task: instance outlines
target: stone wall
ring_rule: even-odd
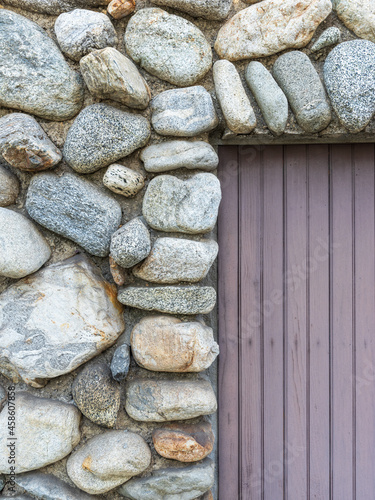
[[[330,0],[269,0],[244,2],[227,0],[157,0],[153,1],[107,0],[5,0],[0,7],[0,381],[3,387],[0,435],[0,471],[7,481],[3,495],[22,494],[17,498],[88,498],[94,494],[109,499],[216,498],[215,474],[216,392],[216,254],[215,229],[221,187],[216,177],[217,144],[373,141],[374,8],[369,2],[336,0],[333,12]],[[6,446],[16,436],[15,450]]]

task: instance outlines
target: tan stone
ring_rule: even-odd
[[[210,490],[200,497],[199,498],[198,500],[214,500],[214,498],[211,490]]]
[[[300,48],[306,46],[310,41],[318,25],[328,16],[332,9],[331,0],[266,0],[242,10],[228,21],[220,30],[214,47],[220,57],[233,61],[271,55],[289,48]]]
[[[374,0],[336,0],[334,3],[337,14],[343,23],[359,37],[375,42],[375,5]]]
[[[163,316],[144,317],[134,328],[131,337],[132,353],[137,363],[148,370],[166,372],[200,372],[209,367],[218,355],[219,348],[213,337],[212,329],[197,322],[183,322],[179,319]]]
[[[110,255],[109,257],[110,271],[113,279],[115,283],[119,286],[121,286],[125,284],[126,278],[126,274],[125,270],[118,265]]]
[[[157,452],[165,458],[177,460],[183,462],[193,462],[201,460],[210,454],[213,448],[215,439],[210,423],[203,422],[198,424],[172,424],[165,428],[156,429],[152,435],[153,443]]]
[[[107,10],[110,15],[115,19],[121,19],[131,14],[135,9],[135,0],[112,0],[109,4]]]

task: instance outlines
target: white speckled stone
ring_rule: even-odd
[[[232,0],[152,0],[153,3],[159,5],[173,8],[187,13],[194,17],[201,17],[210,20],[224,20],[228,15],[232,4]]]
[[[112,235],[110,251],[111,256],[117,264],[124,268],[128,268],[132,267],[148,256],[151,250],[151,243],[150,234],[147,228],[141,218],[135,218],[127,223]]]
[[[0,208],[0,275],[15,278],[22,278],[36,271],[50,258],[51,252],[49,245],[37,228],[31,221],[21,214],[15,212],[5,208]]]
[[[284,132],[288,118],[288,102],[285,95],[269,71],[259,62],[254,61],[249,63],[245,75],[247,83],[254,96],[261,111],[268,128],[276,135],[280,135]]]
[[[236,134],[248,134],[256,127],[256,119],[255,114],[248,97],[242,84],[241,79],[233,63],[226,60],[220,60],[215,62],[213,69],[213,75],[216,93],[218,99],[227,125],[230,130]]]
[[[316,52],[324,48],[329,47],[336,44],[340,42],[341,38],[341,34],[340,30],[336,27],[330,27],[323,32],[319,38],[314,44],[311,48],[311,52]]]
[[[108,47],[104,49],[94,51],[84,57],[80,61],[80,68],[86,84],[91,94],[98,99],[111,99],[132,108],[139,109],[145,109],[150,101],[151,94],[148,86],[144,79],[140,74],[137,68],[131,60],[112,47]]]
[[[103,178],[104,185],[113,192],[120,194],[126,197],[130,197],[134,196],[143,188],[145,180],[142,174],[122,165],[116,164],[112,164],[107,170]]]
[[[108,4],[110,0],[3,0],[3,3],[15,7],[31,11],[55,16],[63,12],[70,11],[78,7],[91,7],[104,6]]]
[[[97,49],[102,49],[108,46],[115,46],[117,43],[117,37],[116,32],[109,18],[104,14],[90,10],[80,9],[76,9],[71,12],[60,14],[55,23],[55,33],[60,47],[63,53],[72,59],[78,61],[85,55]]]
[[[193,85],[208,72],[212,64],[212,49],[201,31],[191,22],[181,17],[170,14],[159,8],[146,8],[138,11],[130,20],[127,26],[125,36],[125,46],[127,52],[133,60],[150,73],[177,86],[186,86]]]

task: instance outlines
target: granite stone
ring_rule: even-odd
[[[151,243],[150,234],[147,228],[141,218],[135,218],[127,223],[114,233],[111,240],[110,253],[115,262],[122,267],[127,268],[132,267],[147,257],[151,250]]]
[[[60,121],[70,119],[78,113],[83,103],[83,87],[81,79],[78,74],[71,70],[57,46],[41,27],[25,17],[5,9],[0,9],[0,106],[21,110],[49,120]]]
[[[49,14],[55,16],[63,12],[71,11],[73,9],[77,7],[90,7],[105,6],[110,0],[3,0],[4,4],[38,13]]]
[[[113,379],[119,382],[125,379],[128,374],[130,365],[130,346],[127,344],[121,344],[115,351],[111,363],[110,367]]]
[[[228,15],[232,4],[232,0],[152,0],[153,3],[159,5],[173,8],[187,13],[194,17],[199,17],[216,21],[225,19]]]
[[[330,27],[324,31],[318,39],[311,48],[311,52],[317,52],[325,48],[335,45],[340,42],[341,38],[341,33],[338,27]]]
[[[51,474],[47,474],[38,472],[28,472],[28,473],[16,475],[15,480],[16,484],[35,497],[40,500],[92,500],[96,497],[87,494],[73,487]]]
[[[2,165],[0,160],[0,207],[5,207],[11,205],[15,203],[19,194],[20,189],[20,185],[17,177],[9,170]]]
[[[147,119],[139,115],[122,111],[106,104],[94,104],[85,108],[78,116],[69,130],[63,150],[63,155],[68,164],[77,172],[81,174],[94,172],[113,163],[119,159],[129,155],[138,148],[145,146],[149,139],[151,131],[149,123]]]
[[[124,40],[127,53],[134,61],[150,73],[177,86],[186,86],[193,85],[210,70],[212,63],[212,51],[210,45],[201,31],[190,21],[157,8],[140,9],[130,20],[127,26]]]
[[[110,243],[112,234],[118,229],[121,221],[121,208],[118,202],[109,195],[101,191],[92,183],[73,174],[67,173],[60,176],[50,173],[40,173],[32,178],[27,195],[26,208],[30,216],[41,225],[54,232],[72,240],[93,255],[104,257],[109,254]]]
[[[118,164],[112,164],[107,170],[103,178],[103,183],[107,188],[116,193],[128,197],[134,196],[144,187],[145,179],[143,175],[125,166]]]

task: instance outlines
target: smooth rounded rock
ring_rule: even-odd
[[[14,174],[2,165],[0,163],[0,207],[5,207],[11,205],[15,203],[19,194],[20,187],[18,179]]]
[[[17,440],[15,445],[16,449],[15,456],[15,470],[16,474],[40,468],[60,460],[69,454],[78,443],[80,439],[79,423],[81,414],[75,406],[51,399],[39,398],[24,392],[17,392],[14,403],[15,409],[15,419],[14,423]],[[9,444],[12,437],[8,430],[9,406],[7,404],[0,414],[0,473],[9,474],[9,465],[8,461],[9,453]]]
[[[151,103],[152,117],[151,119],[153,127],[158,134],[167,136],[188,137],[192,137],[213,130],[218,124],[218,119],[211,96],[203,86],[196,86],[182,89],[173,89],[165,91],[154,98]]]
[[[119,164],[112,164],[107,170],[103,178],[103,183],[107,188],[116,193],[128,197],[135,196],[144,186],[145,179],[143,175],[129,168]]]
[[[216,21],[225,19],[228,15],[232,4],[232,0],[152,0],[153,3],[159,5],[173,8],[187,13],[194,17],[201,17],[210,20],[216,20]]]
[[[78,113],[83,103],[83,87],[81,79],[78,74],[72,71],[55,43],[47,35],[45,31],[32,21],[20,15],[5,9],[0,9],[0,105],[9,108],[18,109],[41,117],[49,120],[60,121],[70,119]]]
[[[126,270],[119,266],[110,255],[109,257],[110,273],[115,283],[120,286],[124,285],[126,281]]]
[[[220,57],[231,61],[268,56],[282,51],[289,48],[300,48],[306,46],[310,41],[319,24],[329,15],[332,10],[331,0],[266,0],[241,10],[226,23],[220,30],[216,39],[215,48]]]
[[[119,266],[126,268],[132,267],[148,256],[151,250],[151,241],[149,232],[143,221],[139,218],[135,218],[127,223],[114,233],[111,240],[110,252],[112,257]]]
[[[104,49],[94,51],[84,57],[80,61],[80,68],[86,84],[91,94],[98,99],[111,99],[132,108],[139,109],[145,109],[150,101],[151,95],[150,90],[147,84],[132,61],[111,46]]]
[[[69,130],[63,151],[64,158],[75,171],[81,174],[91,173],[109,165],[119,159],[129,155],[138,148],[145,146],[149,139],[151,131],[148,120],[139,115],[126,112],[104,104],[94,104],[85,108],[78,116]]]
[[[220,60],[215,62],[213,69],[213,76],[216,94],[224,116],[227,125],[230,130],[236,134],[248,134],[256,127],[256,119],[255,114],[248,97],[242,84],[241,79],[234,64],[226,60]]]
[[[30,216],[41,225],[54,232],[72,240],[94,255],[103,257],[109,254],[111,236],[119,227],[121,220],[121,208],[118,202],[111,196],[102,192],[92,183],[68,172],[60,177],[50,173],[42,173],[33,177],[29,187],[26,202],[26,208]]]
[[[355,40],[341,43],[330,52],[324,64],[324,82],[333,107],[341,123],[352,133],[358,133],[366,127],[375,113],[375,44],[369,41],[361,40]]]
[[[271,74],[262,63],[255,61],[251,61],[248,66],[245,73],[245,77],[248,85],[253,94],[262,113],[264,119],[269,129],[276,135],[280,135],[284,132],[288,118],[288,102],[285,95]]]
[[[165,316],[144,317],[134,328],[131,335],[131,344],[133,356],[137,363],[148,370],[164,372],[199,372],[208,368],[215,360],[219,352],[219,347],[214,340],[212,329],[198,322],[183,322],[178,319]]]
[[[21,214],[5,208],[0,208],[0,275],[12,278],[22,278],[38,270],[51,257],[51,250],[46,240],[31,221]]]
[[[31,116],[21,113],[11,113],[0,119],[0,154],[11,166],[27,171],[35,172],[51,168],[58,164],[62,160],[62,155],[58,148],[54,145],[37,121]]]
[[[151,145],[142,150],[140,157],[144,163],[144,167],[146,171],[154,173],[168,171],[180,168],[208,170],[213,170],[217,168],[219,161],[218,156],[214,148],[209,144],[203,141],[191,141],[177,140],[175,141],[168,141],[158,144]]]
[[[92,7],[103,6],[109,3],[109,0],[4,0],[3,3],[14,7],[18,7],[29,11],[52,15],[55,16],[63,12],[70,11],[77,7]]]
[[[28,493],[41,500],[93,500],[94,497],[83,492],[73,487],[62,481],[53,475],[37,472],[30,472],[15,476],[15,483]]]
[[[67,462],[67,474],[79,489],[91,494],[99,494],[107,492],[145,470],[151,463],[151,452],[147,444],[142,437],[137,434],[123,430],[114,430],[95,436],[70,456]]]
[[[185,181],[170,175],[160,175],[151,180],[147,188],[143,201],[143,214],[148,224],[153,228],[161,231],[194,234],[209,232],[213,229],[216,223],[221,196],[220,181],[211,173],[199,173]]]
[[[311,52],[316,52],[323,49],[339,43],[341,39],[341,34],[340,30],[336,27],[330,27],[323,32],[319,38],[314,44],[311,48]]]
[[[130,346],[127,344],[123,344],[116,349],[114,354],[112,358],[111,365],[110,367],[113,379],[119,382],[125,379],[129,371],[130,363]]]
[[[117,37],[116,32],[110,20],[105,14],[89,10],[81,9],[76,9],[70,12],[60,14],[55,23],[54,29],[59,46],[64,54],[74,60],[79,61],[81,57],[97,49],[102,49],[109,46],[115,46],[117,43]]]
[[[134,61],[150,73],[177,86],[186,86],[193,85],[208,72],[212,64],[212,51],[210,46],[203,34],[194,24],[181,17],[170,14],[161,9],[155,8],[140,9],[130,20],[127,26],[124,40],[127,53]]]
[[[112,380],[110,368],[105,363],[95,363],[84,367],[83,369],[75,379],[72,385],[72,395],[77,406],[84,415],[93,422],[99,425],[110,428],[115,425],[120,404],[120,388],[118,384]]]
[[[16,383],[22,380],[34,387],[42,387],[47,379],[54,378],[72,371],[115,343],[124,330],[123,307],[116,301],[116,287],[105,281],[98,269],[84,255],[77,255],[69,259],[49,266],[7,288],[0,296],[0,372]]]
[[[121,19],[131,14],[135,9],[136,5],[134,0],[113,0],[108,4],[107,12],[115,19]]]
[[[326,95],[325,90],[318,74],[307,55],[299,51],[293,51],[284,54],[278,58],[273,67],[273,75],[288,99],[290,105],[298,123],[306,132],[311,134],[316,133],[326,128],[329,124],[331,120],[331,111],[329,102]]]
[[[155,449],[157,453],[166,458],[183,462],[193,462],[202,460],[212,452],[215,440],[211,425],[206,422],[195,424],[169,424],[169,426],[159,428],[153,431],[152,438]]]
[[[177,238],[172,238],[164,237],[156,240],[152,249],[146,260],[133,269],[133,274],[138,278],[155,283],[159,283],[172,284],[182,282],[187,282],[194,283],[203,279],[207,274],[217,256],[218,250],[218,245],[214,240],[195,241]]]
[[[375,5],[373,0],[333,0],[334,7],[339,18],[345,25],[348,28],[354,32],[358,37],[375,42]]]
[[[212,311],[216,303],[216,290],[212,287],[184,286],[166,286],[162,287],[128,287],[120,291],[118,295],[118,300],[122,303],[128,306],[150,311],[156,311],[168,314],[207,314]]]
[[[143,379],[137,378],[128,382],[126,388],[126,399],[125,408],[129,416],[135,420],[145,422],[161,422],[177,420],[184,420],[214,413],[217,408],[216,398],[210,382],[204,379],[196,380],[181,378],[173,380],[169,379]]]

